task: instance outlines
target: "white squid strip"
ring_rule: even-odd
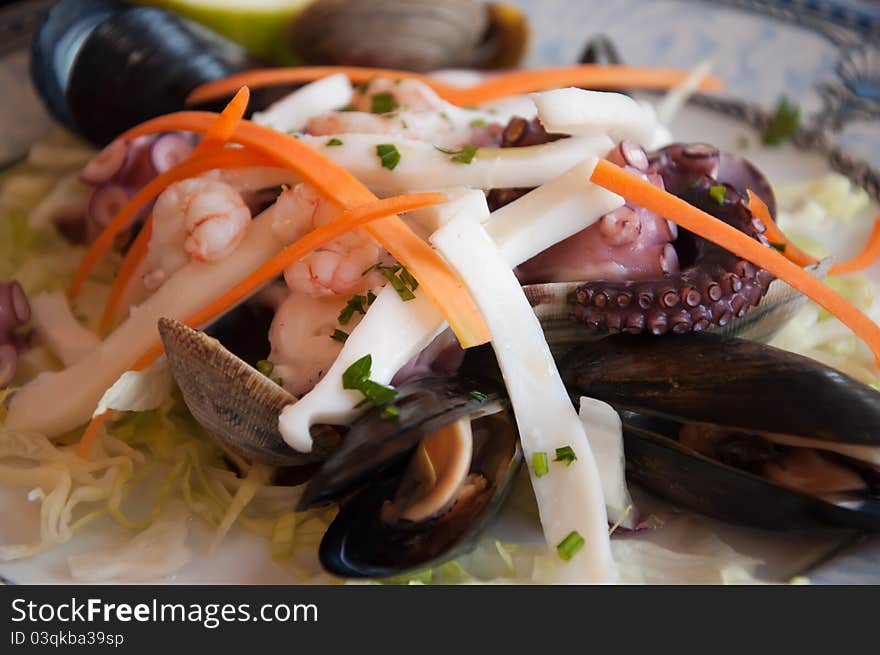
[[[606,134],[616,141],[627,139],[642,144],[649,144],[653,138],[656,121],[654,114],[628,96],[619,93],[592,91],[575,88],[566,88],[531,94],[538,111],[538,116],[548,132],[587,136],[599,134]]]
[[[390,135],[362,134],[350,133],[318,137],[299,135],[300,140],[345,168],[380,196],[462,186],[481,189],[527,187],[536,187],[561,175],[586,158],[592,156],[603,156],[608,150],[608,137],[598,136],[563,139],[543,145],[517,148],[479,148],[470,164],[458,163],[429,143]],[[400,161],[393,170],[383,167],[375,148],[382,144],[394,144],[400,154]],[[334,138],[342,141],[342,145],[326,146],[327,142]]]
[[[295,404],[285,408],[280,420],[280,429],[287,442],[299,450],[309,451],[311,444],[308,428],[315,423],[348,424],[359,414],[353,407],[361,398],[357,395],[343,390],[341,384],[342,373],[354,362],[369,353],[373,362],[372,379],[387,384],[399,369],[447,326],[438,309],[417,291],[415,300],[403,303],[392,289],[386,287],[348,338],[336,360],[322,380]],[[592,158],[579,164],[557,179],[534,190],[490,215],[483,197],[479,206],[475,195],[459,197],[460,209],[482,219],[487,218],[486,228],[511,269],[549,247],[589,226],[604,214],[623,205],[623,198],[588,182],[598,159]],[[441,219],[449,217],[438,212]]]
[[[323,78],[304,86],[268,107],[264,112],[255,113],[252,120],[258,124],[284,132],[302,131],[310,118],[339,109],[351,103],[353,88],[347,76],[340,73]]]
[[[621,419],[615,410],[608,404],[592,398],[580,397],[579,415],[596,461],[609,522],[631,529],[635,527],[637,516],[626,482],[623,437]]]
[[[30,298],[31,321],[35,331],[40,339],[54,355],[58,357],[65,366],[69,366],[79,361],[100,345],[99,337],[80,323],[73,314],[65,294],[59,291],[38,294]]]
[[[583,425],[575,411],[544,338],[541,326],[508,263],[487,232],[473,215],[461,214],[435,233],[431,240],[468,287],[492,334],[492,342],[512,404],[532,482],[547,543],[554,550],[573,530],[583,537],[585,544],[570,560],[556,568],[560,581],[575,583],[610,583],[616,581],[616,570],[611,553],[605,506],[598,471]],[[531,465],[533,453],[547,453],[550,460],[549,473],[537,478]],[[552,461],[556,448],[572,447],[577,459],[569,464]]]
[[[244,240],[230,256],[216,263],[191,262],[176,272],[144,303],[132,309],[130,317],[85,358],[62,371],[43,373],[15,393],[8,411],[5,428],[38,432],[52,437],[74,429],[87,422],[105,391],[158,339],[157,320],[162,317],[185,319],[218,297],[278,252],[283,245],[276,237],[272,228],[274,205],[254,219]]]

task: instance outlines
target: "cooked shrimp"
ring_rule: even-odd
[[[382,279],[375,272],[363,273],[380,262],[383,250],[361,230],[355,230],[340,237],[286,269],[284,276],[290,290],[315,297],[330,296],[349,296],[373,286]],[[310,185],[300,184],[282,193],[277,202],[273,227],[276,234],[284,241],[289,243],[337,216],[340,210],[324,199]]]
[[[201,178],[193,178],[172,184],[157,199],[153,209],[153,229],[147,257],[148,272],[144,277],[144,285],[151,290],[158,288],[167,278],[191,259],[204,262],[219,261],[233,252],[243,239],[250,225],[251,217],[250,211],[239,194],[231,186],[219,181]]]
[[[374,97],[380,94],[390,94],[393,99],[394,108],[398,108],[402,111],[421,112],[440,112],[451,106],[438,96],[435,91],[425,84],[417,80],[408,79],[394,80],[386,78],[378,78],[357,88],[352,98],[352,108],[361,112],[374,112]]]
[[[285,388],[296,396],[304,395],[319,381],[330,367],[342,348],[342,342],[330,338],[336,329],[350,330],[360,321],[361,315],[356,313],[344,327],[338,324],[339,314],[346,305],[346,300],[338,298],[318,298],[306,293],[294,292],[289,294],[277,310],[269,331],[271,350],[269,360],[274,364],[273,377],[280,377]]]

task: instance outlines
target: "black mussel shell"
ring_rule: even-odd
[[[202,83],[253,67],[255,63],[244,49],[201,26],[172,13],[153,7],[133,7],[124,3],[95,0],[61,0],[49,13],[34,38],[32,56],[32,79],[54,117],[96,145],[104,145],[127,129],[152,117],[181,109],[189,92]]]
[[[587,64],[602,64],[619,65],[624,62],[615,44],[607,35],[602,34],[598,34],[588,39],[578,63]]]
[[[489,483],[487,488],[469,499],[460,501],[447,513],[424,522],[389,525],[380,520],[382,504],[394,495],[399,480],[389,478],[369,487],[344,504],[323,538],[319,550],[319,557],[325,569],[339,576],[361,578],[385,578],[404,574],[438,564],[458,556],[473,546],[475,540],[496,515],[505,500],[522,458],[514,421],[509,410],[477,419],[473,424],[474,438],[474,453],[471,471],[481,473]]]
[[[816,530],[836,528],[880,530],[880,501],[869,496],[845,505],[832,503],[818,497],[780,486],[755,474],[723,463],[699,453],[679,443],[676,438],[681,424],[625,411],[621,413],[628,478],[654,493],[683,508],[729,522],[772,530]]]
[[[339,499],[380,476],[395,472],[404,464],[423,438],[464,417],[496,412],[508,402],[497,384],[484,380],[477,381],[456,377],[432,377],[414,381],[400,387],[394,403],[400,413],[396,420],[383,419],[379,408],[369,411],[352,424],[342,444],[326,461],[307,486],[297,506],[300,511]]]
[[[567,354],[560,372],[570,393],[591,396],[623,409],[681,420],[712,424],[744,431],[777,433],[824,440],[872,446],[880,445],[880,393],[844,374],[805,357],[755,342],[709,333],[691,333],[658,337],[621,334],[583,345]]]

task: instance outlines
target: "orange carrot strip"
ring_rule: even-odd
[[[156,177],[139,190],[105,228],[92,244],[80,264],[68,289],[68,295],[72,298],[78,294],[86,280],[102,256],[112,245],[114,239],[137,213],[144,206],[156,197],[172,183],[189,178],[212,169],[224,169],[266,165],[268,161],[265,156],[243,150],[225,150],[213,155],[187,160]]]
[[[512,95],[570,86],[604,89],[644,88],[649,89],[669,89],[685,81],[690,76],[690,71],[656,68],[643,68],[614,65],[585,64],[576,66],[529,70],[519,70],[492,77],[480,84],[470,87],[456,88],[451,96],[446,96],[447,100],[459,105],[477,104],[499,99]],[[706,91],[716,91],[724,88],[719,79],[711,76],[707,76],[701,81],[700,88]]]
[[[368,233],[405,266],[419,281],[426,294],[442,313],[464,349],[489,342],[491,335],[469,293],[437,254],[397,216],[389,216],[365,227]],[[247,121],[242,121],[234,133],[233,141],[271,156],[277,165],[295,172],[325,196],[346,209],[377,200],[375,196],[351,173],[320,153],[291,136]],[[150,120],[125,133],[124,138],[132,138],[160,131],[181,130],[204,132],[215,115],[209,112],[179,112]]]
[[[815,264],[817,260],[791,242],[778,226],[770,215],[768,206],[749,188],[747,192],[749,201],[748,206],[750,211],[763,222],[766,228],[765,235],[771,243],[781,249],[782,254],[791,261],[801,267],[805,267]]]
[[[208,154],[212,151],[220,149],[229,141],[239,123],[243,118],[246,111],[250,96],[249,88],[242,86],[234,97],[226,106],[206,133],[201,142],[192,153],[190,157],[196,157]]]
[[[764,269],[806,295],[837,317],[868,345],[880,365],[880,328],[864,314],[823,283],[773,249],[762,245],[742,232],[679,198],[667,192],[605,160],[600,160],[591,177],[591,181],[674,222],[684,228],[722,247]]]
[[[332,66],[279,68],[251,70],[201,85],[192,91],[187,99],[187,104],[196,104],[229,96],[244,84],[252,88],[311,82],[335,73],[344,73],[354,83],[366,82],[376,77],[399,79],[416,79],[428,85],[443,98],[455,104],[464,105],[494,100],[509,95],[566,86],[578,86],[611,89],[635,88],[668,89],[684,81],[691,72],[679,70],[656,68],[643,68],[614,65],[583,64],[576,66],[514,71],[497,75],[478,85],[462,88],[447,84],[427,76],[409,72],[385,69]],[[718,78],[707,76],[701,83],[701,89],[707,91],[719,90],[724,87]]]
[[[869,267],[877,261],[880,257],[880,217],[876,217],[871,233],[863,249],[855,256],[845,261],[837,263],[831,266],[829,273],[835,275],[846,274],[861,271]]]
[[[83,458],[87,458],[96,439],[102,427],[105,423],[107,418],[107,413],[103,413],[92,418],[80,440],[75,447],[76,454]]]
[[[99,325],[99,330],[102,335],[109,332],[115,318],[117,309],[122,297],[139,265],[147,255],[149,243],[152,233],[152,213],[146,220],[137,237],[124,258],[110,291]]]
[[[327,243],[354,229],[395,214],[446,202],[447,198],[443,193],[418,193],[373,201],[344,212],[333,220],[317,228],[283,249],[276,255],[247,276],[220,297],[184,321],[190,327],[199,328],[238,303],[291,265]],[[141,370],[151,364],[164,351],[161,342],[157,342],[133,364],[132,370]]]

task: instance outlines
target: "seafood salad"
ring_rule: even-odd
[[[866,215],[869,197],[838,175],[780,187],[743,153],[676,139],[668,123],[689,94],[721,85],[703,67],[682,72],[597,63],[532,71],[418,73],[380,68],[329,66],[259,69],[235,46],[162,10],[99,2],[60,2],[36,37],[33,73],[42,99],[63,128],[33,146],[26,161],[1,175],[0,203],[0,484],[38,518],[38,533],[26,542],[0,544],[0,560],[17,560],[75,546],[85,535],[113,525],[114,540],[70,551],[65,561],[71,581],[162,580],[219,551],[233,531],[259,535],[266,556],[305,582],[680,582],[703,566],[703,581],[756,581],[756,564],[704,529],[700,553],[678,552],[652,539],[691,515],[754,528],[822,533],[880,528],[880,331],[877,287],[865,272],[880,255],[880,222],[854,253],[823,237]],[[508,539],[498,525],[512,512],[535,533],[527,544]],[[59,75],[55,50],[69,31],[78,31],[70,70]],[[115,74],[125,70],[113,99],[94,90]],[[171,32],[191,58],[168,52]],[[195,546],[195,530],[210,535]]]

